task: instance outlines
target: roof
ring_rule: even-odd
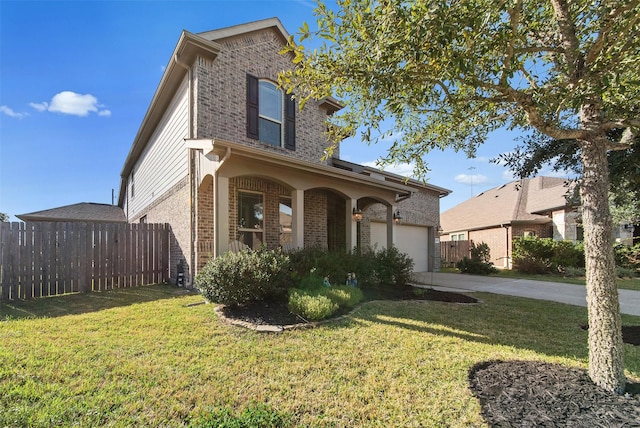
[[[517,180],[486,191],[459,204],[441,214],[441,225],[445,233],[467,230],[476,230],[521,222],[536,223],[545,223],[551,221],[547,214],[550,211],[566,208],[568,205],[565,196],[569,189],[567,180],[562,178],[548,177],[534,177],[536,178]]]
[[[413,187],[427,189],[436,192],[441,197],[448,196],[451,192],[451,190],[437,186],[414,179],[406,177],[379,169],[351,162],[336,158],[331,158],[331,165],[336,168],[353,172],[364,175],[384,181],[399,183]]]
[[[78,203],[70,205],[29,213],[15,216],[19,219],[25,221],[72,222],[126,223],[126,218],[123,209],[117,206],[97,203]]]

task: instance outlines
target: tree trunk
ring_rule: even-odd
[[[579,140],[583,170],[583,175],[580,186],[583,215],[585,254],[586,258],[587,298],[589,325],[589,374],[594,383],[608,391],[620,394],[624,392],[625,384],[623,347],[620,310],[617,287],[615,281],[615,266],[612,237],[612,223],[608,199],[609,181],[607,157],[607,142],[604,133],[595,133],[589,141]],[[582,119],[586,129],[589,129],[589,114],[583,109]]]

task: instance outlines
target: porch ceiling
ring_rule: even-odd
[[[230,156],[217,172],[221,175],[229,178],[240,176],[258,176],[277,181],[293,189],[300,190],[307,190],[317,188],[323,188],[330,189],[352,199],[357,199],[369,197],[391,205],[396,203],[397,197],[405,196],[410,194],[416,190],[406,185],[386,181],[325,165],[302,161],[291,157],[230,142],[214,140],[212,150],[221,156],[230,148],[231,152]]]

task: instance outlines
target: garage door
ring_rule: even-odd
[[[420,226],[406,225],[396,225],[396,246],[400,252],[408,254],[414,260],[414,270],[419,272],[428,270],[428,228]],[[371,240],[372,244],[377,244],[378,248],[386,248],[386,224],[371,222]]]

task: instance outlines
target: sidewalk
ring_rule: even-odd
[[[586,307],[586,288],[579,285],[562,283],[498,277],[436,272],[423,272],[415,274],[417,280],[420,284],[433,286],[437,289],[462,292],[485,292],[552,301]],[[625,314],[640,316],[640,291],[627,290],[621,289],[619,293],[621,312]]]

